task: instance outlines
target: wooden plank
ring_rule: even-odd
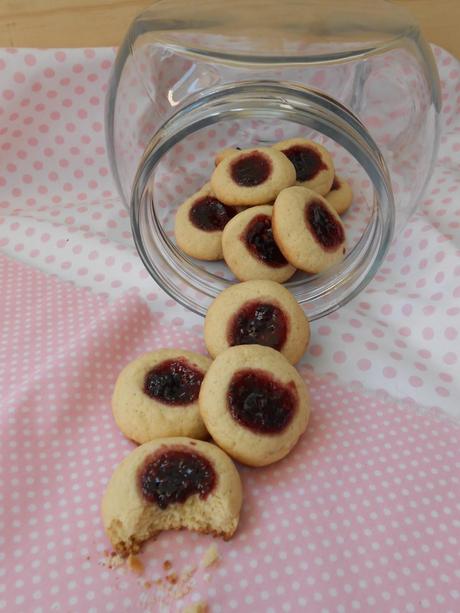
[[[37,47],[74,47],[115,46],[119,44],[131,20],[143,9],[153,2],[145,0],[0,0],[0,46]],[[460,0],[394,0],[395,4],[405,7],[417,18],[427,39],[440,45],[460,57],[460,37],[457,32],[460,25]]]

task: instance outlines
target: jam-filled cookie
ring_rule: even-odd
[[[155,536],[163,530],[176,530],[184,528],[230,539],[237,528],[242,500],[242,487],[238,473],[231,459],[220,449],[212,444],[183,437],[175,437],[154,440],[137,447],[117,466],[109,482],[103,497],[101,510],[104,527],[114,549],[123,556],[138,552],[143,542]]]
[[[291,293],[283,286],[272,281],[254,280],[233,285],[223,291],[213,302],[207,312],[204,327],[204,337],[207,348],[213,358],[232,346],[254,344],[272,347],[283,354],[288,361],[294,364],[302,358],[310,337],[310,327],[306,315]]]
[[[319,144],[311,140],[300,138],[292,138],[273,145],[274,148],[281,151],[287,156],[294,166],[296,171],[296,180],[297,184],[313,190],[322,195],[327,194],[330,190],[333,182],[334,174],[334,166],[332,158],[326,148]]]
[[[254,279],[270,279],[281,283],[287,280],[294,274],[296,269],[286,260],[276,244],[272,234],[271,220],[273,207],[269,205],[260,205],[245,210],[234,217],[225,227],[222,237],[222,246],[224,258],[227,265],[236,277],[242,281]]]
[[[215,163],[215,167],[216,166],[226,157],[231,154],[236,153],[242,149],[239,147],[233,147],[235,148],[230,147],[219,151],[216,154],[214,159]]]
[[[211,177],[211,186],[217,198],[222,202],[228,205],[241,205],[252,206],[272,202],[283,188],[295,184],[295,169],[292,163],[280,152],[271,148],[255,148],[235,152],[228,155],[216,166]]]
[[[335,175],[331,189],[325,197],[326,199],[333,207],[339,215],[343,214],[350,208],[353,199],[353,195],[351,187],[349,183],[341,177]]]
[[[257,345],[241,345],[230,348],[218,355],[207,372],[200,391],[199,403],[203,420],[216,443],[234,459],[251,466],[264,466],[280,460],[290,452],[307,426],[310,411],[309,394],[305,383],[297,371],[282,354],[269,347]]]
[[[178,349],[161,349],[141,356],[126,366],[117,378],[112,399],[112,410],[116,423],[125,436],[138,443],[144,443],[155,438],[170,436],[189,436],[193,438],[203,439],[207,437],[207,432],[200,415],[198,405],[198,396],[203,377],[211,362],[209,358],[195,353]]]
[[[228,222],[237,212],[234,207],[226,206],[214,196],[209,182],[204,187],[189,198],[180,206],[176,213],[175,220],[175,236],[178,246],[187,254],[198,259],[211,261],[222,259],[222,231]]]
[[[273,208],[272,225],[274,237],[282,253],[291,264],[308,273],[318,273],[325,270],[343,259],[346,249],[346,239],[344,226],[340,218],[332,206],[321,196],[317,193],[304,187],[296,186],[282,191],[276,200]]]

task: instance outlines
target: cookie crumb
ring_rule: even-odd
[[[146,589],[150,589],[152,586],[152,582],[150,581],[145,581],[143,585],[144,588]]]
[[[172,564],[170,560],[165,560],[163,563],[163,569],[166,571],[170,570],[172,568]]]
[[[166,576],[166,580],[171,584],[173,585],[177,584],[178,580],[178,577],[176,573],[172,573]]]
[[[132,554],[131,553],[128,557],[127,562],[128,568],[133,572],[140,575],[143,574],[144,570],[144,566],[141,560],[136,556]]]
[[[201,561],[201,565],[205,568],[207,568],[216,563],[219,559],[219,554],[218,549],[215,543],[212,543],[206,551]]]
[[[193,603],[185,607],[182,611],[182,613],[207,613],[208,611],[208,607],[207,603],[203,601],[198,601],[200,602]]]

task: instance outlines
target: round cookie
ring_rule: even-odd
[[[269,205],[260,205],[245,210],[232,218],[225,228],[222,235],[222,246],[224,258],[227,265],[236,277],[242,281],[254,279],[270,279],[281,283],[287,280],[297,271],[285,258],[276,244],[272,233],[271,220],[273,207]]]
[[[199,402],[201,414],[210,434],[218,445],[237,461],[252,466],[264,466],[280,460],[290,452],[307,426],[310,409],[309,394],[305,383],[295,368],[278,352],[271,348],[258,345],[241,345],[230,348],[218,355],[205,375],[200,392]]]
[[[198,396],[203,377],[211,362],[209,358],[195,353],[177,349],[161,349],[139,357],[127,365],[119,375],[116,382],[112,400],[112,410],[117,425],[125,436],[141,444],[156,438],[168,436],[188,436],[199,439],[207,438],[207,432],[200,415],[198,405]]]
[[[303,187],[295,186],[286,189],[281,192],[275,202],[273,209],[272,223],[273,235],[282,253],[291,264],[304,271],[312,274],[321,272],[343,259],[346,249],[346,242],[345,229],[339,216],[327,200],[315,192]]]
[[[303,355],[310,338],[310,327],[306,315],[291,293],[283,286],[272,281],[254,280],[233,285],[221,292],[208,309],[204,326],[204,340],[211,356],[215,357],[231,346],[255,344],[268,346],[281,352],[290,363],[295,364]]]
[[[213,194],[210,184],[208,182],[204,187],[187,199],[176,211],[174,232],[177,244],[187,254],[198,259],[212,261],[222,259],[222,232],[226,224],[237,212],[233,207],[229,207],[220,202]]]
[[[349,183],[341,177],[335,175],[331,189],[325,197],[331,206],[332,205],[336,212],[340,215],[344,214],[350,207],[352,203],[353,197],[352,189]]]
[[[242,489],[240,477],[231,459],[220,449],[213,444],[182,437],[156,439],[137,447],[117,466],[109,482],[103,497],[101,509],[104,527],[113,547],[119,554],[124,556],[138,552],[142,543],[164,530],[177,530],[183,528],[222,537],[227,540],[233,536],[238,524],[242,500]]]
[[[235,152],[228,155],[216,166],[211,177],[211,186],[217,198],[225,204],[236,206],[241,205],[252,206],[272,202],[283,188],[295,184],[295,168],[287,158],[282,153],[271,148],[255,148]]]
[[[322,195],[326,194],[330,191],[334,177],[334,164],[331,156],[325,147],[311,140],[300,138],[292,138],[273,145],[274,148],[283,152],[293,164],[296,170],[296,180],[297,184],[313,190]]]
[[[215,163],[215,167],[216,166],[226,157],[231,154],[241,151],[241,147],[232,147],[230,148],[226,148],[217,152],[214,159]]]

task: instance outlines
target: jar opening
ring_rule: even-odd
[[[342,262],[320,274],[308,275],[299,272],[286,284],[312,320],[321,317],[344,304],[360,291],[373,277],[388,248],[394,229],[394,202],[389,176],[379,149],[361,122],[347,109],[335,100],[318,91],[289,83],[268,81],[258,82],[251,81],[216,88],[206,95],[198,95],[168,120],[150,141],[141,160],[133,186],[131,202],[131,219],[135,244],[149,273],[170,296],[195,313],[205,315],[210,302],[235,280],[224,264],[198,261],[184,254],[176,245],[173,237],[174,215],[179,205],[207,182],[212,171],[214,153],[226,147],[240,147],[269,146],[279,140],[301,136],[322,142],[332,153],[339,174],[343,174],[352,184],[355,194],[353,207],[344,218],[348,236],[348,253]]]

